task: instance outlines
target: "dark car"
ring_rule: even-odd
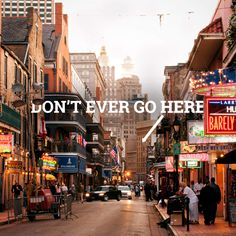
[[[110,199],[117,199],[115,200],[120,201],[121,197],[121,191],[119,190],[114,186],[111,186],[107,185],[105,186],[101,186],[97,187],[94,191],[89,192],[85,194],[86,200],[87,201],[99,200],[108,201]]]

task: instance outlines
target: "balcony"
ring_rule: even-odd
[[[67,123],[68,124],[73,124],[73,123],[78,125],[79,126],[84,130],[86,129],[86,123],[85,118],[81,115],[77,113],[48,113],[50,114],[45,114],[45,119],[47,124],[54,124],[58,123],[63,124]]]
[[[52,143],[50,152],[61,153],[77,153],[83,157],[86,157],[86,149],[80,145],[75,141],[69,141],[54,140],[54,142]]]
[[[20,113],[17,112],[11,108],[4,104],[2,104],[2,114],[0,116],[0,122],[2,122],[10,126],[19,130],[20,130],[21,126],[21,118]]]
[[[87,155],[87,163],[94,165],[106,166],[106,162],[105,164],[104,159],[102,155],[92,154],[88,152],[87,151],[86,157]]]

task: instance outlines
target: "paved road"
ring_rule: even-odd
[[[76,215],[66,221],[67,220],[53,220],[50,215],[46,215],[39,217],[39,219],[32,223],[27,221],[20,222],[5,226],[0,226],[0,236],[63,236],[75,236],[73,235],[83,236],[149,236],[155,235],[162,236],[168,236],[167,232],[163,229],[158,227],[155,223],[159,220],[151,202],[146,202],[142,198],[130,200],[123,199],[119,202],[115,200],[111,200],[107,202],[98,201],[81,204],[75,203],[73,206],[73,213]]]

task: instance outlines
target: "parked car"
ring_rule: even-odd
[[[125,198],[132,199],[132,195],[131,190],[128,186],[124,186],[120,185],[118,186],[118,190],[120,190],[123,198]]]
[[[117,187],[109,185],[104,185],[106,186],[101,186],[97,187],[94,191],[88,192],[85,194],[86,200],[87,201],[99,200],[108,201],[110,199],[117,199],[115,200],[120,201],[122,195],[121,191],[117,189]]]

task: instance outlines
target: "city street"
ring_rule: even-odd
[[[115,200],[110,200],[107,202],[97,201],[80,204],[77,201],[73,206],[73,212],[74,216],[66,221],[67,220],[53,220],[51,216],[47,215],[42,215],[33,223],[24,220],[22,223],[18,222],[10,225],[1,226],[0,231],[0,236],[12,236],[17,234],[19,236],[32,235],[36,236],[38,235],[42,236],[46,235],[55,236],[66,235],[70,236],[75,235],[88,236],[93,235],[110,236],[137,235],[147,236],[152,235],[167,236],[168,234],[165,229],[160,228],[156,224],[159,220],[157,213],[153,207],[153,202],[145,202],[143,198],[138,199],[133,196],[133,200],[123,199],[119,202]]]

